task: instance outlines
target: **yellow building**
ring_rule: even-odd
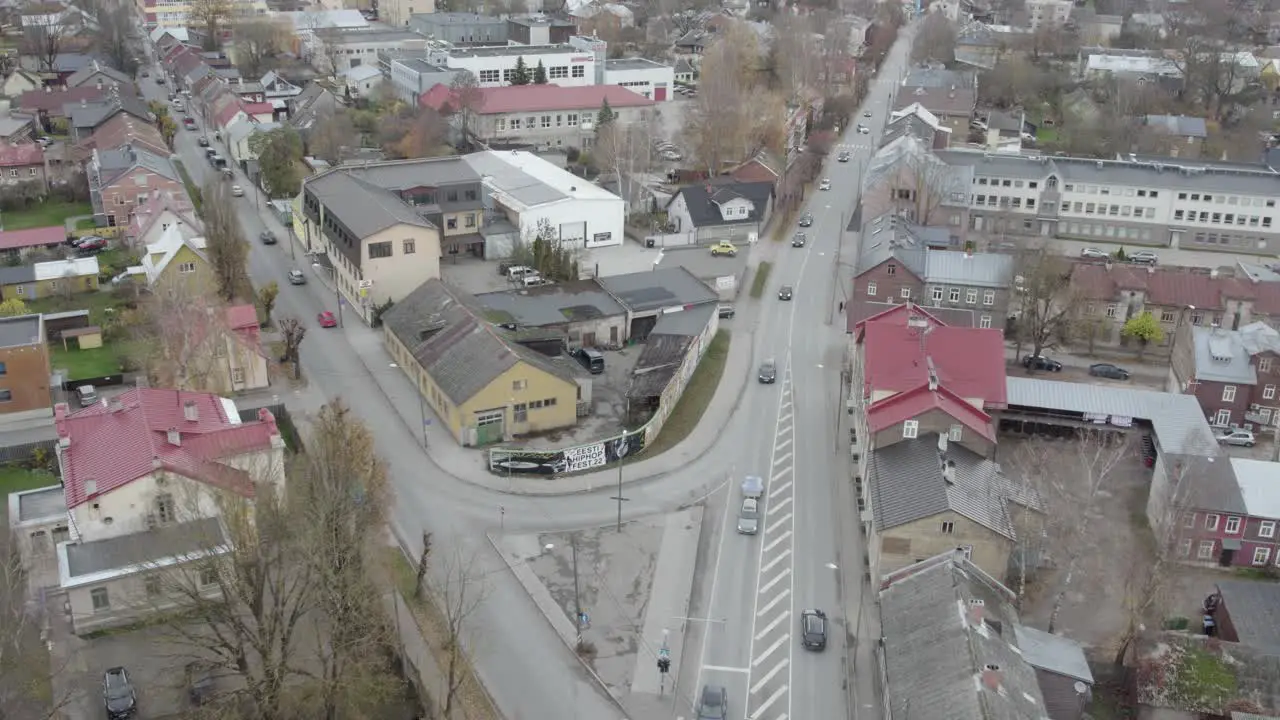
[[[172,290],[178,290],[195,297],[205,297],[216,291],[216,283],[206,252],[206,240],[202,237],[188,237],[181,226],[176,224],[168,226],[157,242],[149,244],[141,265],[149,286],[156,288],[163,286]]]
[[[4,300],[17,299],[28,301],[46,297],[97,291],[99,268],[96,256],[38,263],[24,266],[0,268],[0,295]]]
[[[499,442],[512,436],[570,427],[576,425],[578,400],[590,396],[590,380],[568,361],[549,358],[507,339],[498,328],[485,321],[470,296],[431,279],[395,304],[383,316],[384,342],[395,361],[417,385],[425,402],[461,445],[478,446]]]

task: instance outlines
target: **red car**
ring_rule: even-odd
[[[333,313],[329,311],[325,311],[318,314],[317,321],[322,328],[332,328],[337,326],[337,321]]]

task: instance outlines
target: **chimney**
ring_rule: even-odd
[[[112,414],[123,410],[123,402],[119,396],[115,396],[108,399],[107,405]]]
[[[181,433],[177,428],[171,427],[167,432],[167,440],[170,445],[181,447]]]
[[[91,497],[97,493],[96,480],[90,479],[84,482],[86,499],[87,498]]]
[[[943,458],[941,470],[944,480],[949,485],[954,485],[955,481],[956,468],[956,464],[954,460],[947,459]]]
[[[82,97],[80,103],[81,107],[87,107],[87,98]]]
[[[981,675],[982,683],[985,688],[994,691],[999,691],[1001,688],[1002,674],[1000,666],[996,664],[988,664],[984,666]]]
[[[185,420],[189,422],[197,422],[199,419],[199,413],[198,406],[195,400],[188,400],[184,402],[183,411]]]
[[[55,414],[55,423],[58,440],[58,447],[64,449],[69,447],[71,443],[67,423],[67,418],[69,411],[69,407],[67,403],[58,403],[54,406]]]
[[[975,627],[982,627],[985,616],[985,604],[983,600],[979,599],[972,599],[968,601],[968,608],[967,619],[970,626]]]
[[[1210,269],[1210,275],[1211,279],[1217,279],[1220,275],[1220,271],[1216,268]]]

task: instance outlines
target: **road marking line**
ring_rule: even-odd
[[[750,668],[740,668],[723,666],[709,665],[703,665],[702,668],[705,671],[723,672],[742,673],[750,673]]]
[[[776,486],[770,491],[769,496],[771,499],[792,487],[792,481],[788,481]],[[783,470],[773,477],[774,482],[785,476],[791,472],[790,470]]]
[[[775,578],[759,589],[759,594],[763,595],[768,592],[771,588],[790,574],[791,570],[787,567],[777,576]]]
[[[788,715],[787,713],[783,713],[783,714],[779,716],[776,720],[787,720],[789,716]]]
[[[790,640],[789,634],[783,634],[785,635],[776,641],[757,658],[752,663],[753,668],[758,666],[771,654],[784,644]]]
[[[756,685],[751,688],[751,693],[757,693],[784,668],[789,664],[789,659],[785,658],[764,676]]]
[[[791,412],[787,412],[787,413],[779,418],[779,423],[782,424],[790,423],[793,416]]]
[[[757,612],[757,617],[763,617],[779,603],[790,595],[790,589],[784,589],[781,594]]]
[[[773,569],[777,564],[791,555],[791,548],[784,548],[783,552],[777,557],[761,568],[761,573],[763,573]]]
[[[783,509],[786,505],[792,502],[792,496],[787,496],[778,501],[775,508],[772,509],[776,511]]]
[[[781,518],[780,518],[766,529],[766,533],[770,533],[779,527],[785,522],[791,519],[792,513],[788,513]],[[787,530],[787,535],[791,534],[791,530]]]
[[[776,467],[785,463],[791,458],[793,457],[794,453],[790,452],[787,452],[782,455],[774,459],[773,466]]]
[[[752,719],[759,719],[781,696],[787,692],[788,686],[784,685],[776,691],[757,708],[756,712],[751,715]]]
[[[788,437],[776,444],[776,449],[780,450],[792,444],[794,438]]]
[[[783,541],[790,537],[792,533],[791,531],[787,531],[787,532],[775,539],[762,549],[762,553],[767,553]]]
[[[755,636],[755,640],[761,640],[771,632],[779,625],[788,619],[789,611],[784,611],[774,620]]]

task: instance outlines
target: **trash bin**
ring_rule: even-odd
[[[655,238],[646,238],[645,243],[646,248],[655,248]]]

